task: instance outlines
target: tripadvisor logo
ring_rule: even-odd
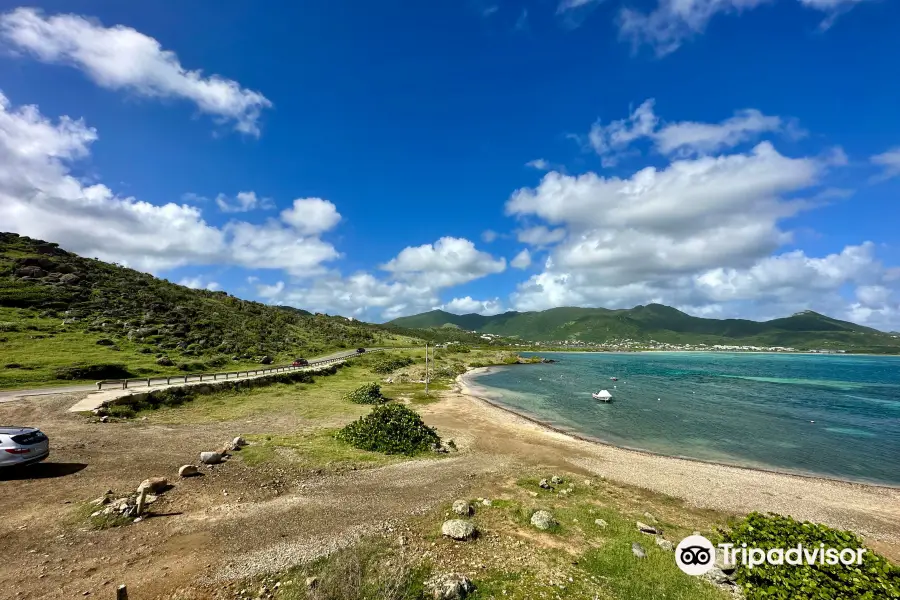
[[[683,539],[676,548],[675,553],[675,559],[678,566],[682,571],[690,575],[701,575],[712,569],[715,563],[715,548],[711,542],[702,535],[692,535]]]
[[[723,557],[722,564],[726,567],[746,566],[750,569],[763,565],[832,565],[856,566],[861,565],[866,548],[826,548],[823,543],[816,547],[805,547],[801,544],[790,548],[773,548],[766,550],[745,545],[736,546],[731,543],[722,543],[717,546]],[[675,549],[676,564],[684,572],[690,575],[702,575],[716,567],[716,547],[707,539],[700,535],[692,535],[682,540]]]

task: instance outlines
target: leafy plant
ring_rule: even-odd
[[[132,377],[135,375],[127,369],[125,365],[119,364],[94,364],[92,365],[75,365],[56,369],[55,374],[56,379],[68,380],[91,379],[122,379]]]
[[[428,450],[432,444],[440,443],[440,438],[434,429],[425,425],[418,413],[401,404],[391,403],[377,406],[368,414],[351,423],[338,432],[337,437],[359,449],[382,452],[388,454],[398,454],[411,455]]]
[[[832,599],[837,600],[847,598],[863,599],[900,598],[900,569],[876,553],[866,550],[861,565],[826,564],[776,565],[763,564],[752,568],[742,565],[736,570],[736,581],[743,589],[748,600],[766,599],[779,600]],[[766,515],[754,512],[732,527],[725,535],[725,541],[740,547],[744,544],[767,551],[774,548],[796,548],[798,544],[809,550],[834,548],[838,550],[864,548],[863,543],[855,534],[830,528],[824,525],[807,522],[799,522],[789,517],[772,514]]]
[[[389,374],[396,370],[410,365],[414,363],[414,361],[411,357],[405,356],[394,356],[392,357],[385,357],[373,363],[372,370],[377,373],[382,374]]]
[[[358,404],[382,404],[388,401],[382,394],[380,387],[377,383],[367,383],[351,391],[344,395],[344,399]]]

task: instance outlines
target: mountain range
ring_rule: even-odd
[[[527,341],[599,343],[626,339],[681,344],[727,344],[794,347],[800,349],[828,349],[841,348],[882,353],[900,352],[900,338],[871,328],[836,319],[811,311],[804,311],[791,316],[762,322],[743,319],[715,319],[695,317],[671,307],[659,304],[648,304],[625,309],[563,307],[535,312],[509,312],[488,316],[476,314],[457,315],[440,310],[436,310],[393,320],[388,324],[410,328],[453,328],[512,337]]]

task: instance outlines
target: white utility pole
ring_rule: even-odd
[[[425,348],[425,388],[426,396],[428,393],[428,345],[426,341]]]

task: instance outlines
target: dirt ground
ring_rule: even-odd
[[[127,583],[131,600],[158,598],[234,598],[240,578],[280,570],[353,542],[359,535],[401,527],[403,522],[499,480],[536,468],[604,477],[680,497],[697,506],[739,513],[751,510],[777,510],[859,531],[879,550],[895,560],[900,556],[900,491],[692,463],[593,445],[551,432],[467,395],[449,391],[440,402],[418,408],[428,423],[456,442],[461,451],[442,459],[412,460],[374,469],[334,471],[294,468],[285,460],[249,467],[239,457],[217,466],[203,468],[201,477],[178,480],[178,466],[196,462],[199,451],[217,448],[236,435],[290,433],[303,424],[280,413],[225,423],[160,425],[146,422],[98,423],[66,412],[78,395],[39,396],[0,405],[0,423],[37,425],[51,437],[51,458],[15,476],[0,475],[0,543],[11,559],[0,564],[0,597],[22,599],[113,598],[117,584]],[[153,505],[153,517],[137,524],[100,531],[91,530],[76,515],[84,503],[110,490],[125,494],[150,476],[166,476],[174,486]]]

